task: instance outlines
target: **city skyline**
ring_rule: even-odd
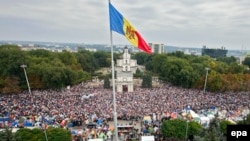
[[[142,35],[148,43],[153,42],[162,43],[166,45],[171,45],[185,47],[196,47],[200,48],[204,45],[211,48],[220,48],[222,45],[228,49],[245,49],[249,50],[250,46],[250,40],[248,39],[250,35],[250,6],[250,2],[247,0],[236,1],[238,0],[220,0],[222,1],[212,0],[208,1],[202,0],[183,0],[173,1],[169,0],[153,2],[150,0],[138,1],[140,0],[111,0],[112,4],[121,12]],[[110,44],[109,29],[108,0],[76,0],[72,1],[68,0],[56,0],[52,1],[44,0],[43,1],[33,0],[5,1],[1,0],[0,23],[0,40],[14,40],[56,42],[63,42],[84,43],[89,44],[93,43],[102,44]],[[130,44],[123,36],[113,32],[113,38],[114,44]]]

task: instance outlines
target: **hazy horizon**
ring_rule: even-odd
[[[153,2],[150,0],[138,1],[140,0],[111,0],[112,3],[123,16],[131,22],[131,23],[139,32],[147,42],[158,43],[162,43],[168,46],[193,47],[199,48],[205,45],[210,48],[220,48],[222,45],[228,49],[242,50],[240,49],[250,49],[250,1],[246,0],[220,0],[222,1],[212,0],[209,1],[205,0],[180,0],[176,1],[168,0]],[[79,43],[92,44],[110,44],[109,25],[108,0],[73,0],[55,0],[51,1],[47,0],[30,0],[8,1],[0,0],[1,4],[0,19],[1,17],[0,28],[1,32],[0,36],[0,40],[12,40],[25,41],[48,42]],[[114,44],[129,44],[125,37],[113,32],[113,38]]]

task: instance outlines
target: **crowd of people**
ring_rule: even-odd
[[[30,120],[31,123],[35,124],[37,118],[55,119],[52,122],[56,122],[63,126],[65,125],[67,120],[71,120],[77,125],[87,124],[92,121],[95,121],[100,118],[107,120],[112,120],[113,116],[113,98],[112,89],[104,89],[102,84],[98,85],[93,85],[92,81],[87,83],[85,83],[59,90],[32,90],[32,95],[27,91],[17,94],[0,95],[0,117],[8,117],[13,120],[25,117]],[[118,119],[137,119],[135,120],[141,119],[145,116],[154,113],[156,119],[160,120],[166,113],[176,112],[178,113],[187,107],[190,107],[193,111],[198,111],[209,108],[213,106],[221,110],[225,110],[229,113],[245,108],[249,108],[250,98],[246,92],[236,92],[216,93],[208,92],[204,93],[201,90],[187,89],[172,86],[168,84],[164,84],[159,88],[148,89],[136,87],[134,92],[130,92],[116,93],[116,97],[117,113]]]

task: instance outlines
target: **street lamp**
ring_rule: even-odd
[[[185,121],[187,122],[186,127],[186,132],[185,139],[188,140],[188,126],[189,120]]]
[[[19,66],[24,69],[24,72],[27,83],[29,92],[30,96],[31,95],[31,91],[28,79],[26,71],[25,67],[26,69],[27,65],[22,64],[24,65]]]
[[[207,81],[208,71],[211,69],[207,67],[205,68],[206,72],[206,75],[204,87],[204,92],[203,90],[204,94],[206,90],[206,85]]]
[[[190,109],[187,113],[187,115],[186,119],[187,117],[186,121],[187,125],[186,123],[186,132],[185,139],[188,140],[188,129],[189,119],[188,119],[190,115]]]

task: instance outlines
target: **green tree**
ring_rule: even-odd
[[[198,136],[194,136],[194,137],[193,141],[204,141],[205,140],[204,137]]]
[[[246,57],[242,63],[250,68],[250,57]]]
[[[110,81],[108,76],[105,76],[104,81],[104,88],[106,89],[110,89]]]
[[[96,60],[94,58],[93,54],[91,52],[87,51],[81,51],[77,53],[76,56],[77,59],[79,64],[80,64],[82,69],[90,73],[92,72],[93,73],[95,69],[96,69],[100,66],[97,66]]]
[[[168,137],[170,138],[164,138],[164,140],[169,141],[187,141],[185,139],[181,139],[173,137]]]
[[[149,56],[150,60],[147,61],[145,65],[145,69],[148,71],[153,71],[153,67],[152,63],[151,56]]]
[[[22,128],[18,130],[15,134],[15,136],[19,139],[16,141],[39,141],[44,135],[41,129],[34,129]]]
[[[224,138],[223,133],[220,126],[221,124],[220,125],[220,120],[218,118],[218,114],[216,114],[214,119],[211,120],[209,124],[209,128],[206,130],[205,134],[204,138],[205,136],[205,141],[223,141],[225,140],[225,136]]]
[[[229,73],[229,65],[223,62],[218,62],[217,66],[214,68],[215,71],[221,74],[224,74]]]
[[[220,127],[220,122],[217,117],[211,121],[209,127],[210,128],[203,128],[200,133],[199,135],[195,135],[194,137],[194,141],[226,141],[226,137],[224,136]]]
[[[234,124],[227,120],[223,120],[221,121],[220,122],[220,131],[224,134],[222,135],[227,136],[227,125],[232,125]]]
[[[250,125],[250,114],[248,114],[243,120],[238,122],[238,124],[243,125]]]
[[[97,61],[94,56],[93,53],[92,53],[88,51],[81,51],[77,53],[76,56],[77,59],[79,64],[80,64],[82,69],[90,74],[90,78],[92,81],[92,77],[94,74],[95,70],[96,70],[100,67],[98,63],[97,62]]]
[[[5,77],[0,76],[0,92],[2,92],[5,85],[4,78]]]
[[[152,76],[149,74],[143,75],[143,76],[142,80],[143,78],[142,83],[142,87],[145,88],[152,88]]]
[[[215,60],[220,61],[228,64],[235,63],[236,63],[237,59],[233,56],[229,57],[220,57]]]
[[[63,52],[57,54],[59,59],[64,65],[69,66],[73,69],[77,69],[77,64],[78,66],[77,59],[73,53],[67,51],[63,51]]]
[[[44,74],[42,78],[43,83],[44,81],[45,88],[61,88],[65,79],[66,79],[66,75],[61,68],[55,67],[47,67],[47,68],[43,70],[43,74]]]
[[[20,67],[21,64],[25,63],[25,53],[21,51],[22,50],[18,47],[13,45],[3,45],[1,46],[0,47],[0,73],[2,86],[0,86],[0,92],[7,93],[11,93],[20,92],[19,83],[20,85],[20,80],[26,80],[24,79],[20,79],[20,77],[26,78],[24,76],[23,70]]]
[[[159,77],[160,79],[171,83],[175,85],[176,85],[178,84],[177,79],[178,81],[177,76],[177,72],[179,72],[181,68],[179,67],[182,67],[178,65],[181,61],[181,59],[177,59],[179,60],[175,59],[171,58],[172,59],[168,59],[161,67],[161,71],[159,75]]]
[[[180,86],[189,87],[193,85],[195,81],[198,81],[195,79],[198,79],[198,75],[196,74],[195,73],[187,60],[181,59],[182,58],[171,57],[162,65],[160,74],[159,75],[161,80],[163,80],[172,83],[173,85]]]
[[[210,127],[212,128],[205,133],[204,141],[222,141],[220,139],[220,135],[218,134],[220,134],[216,128],[214,127]]]
[[[3,131],[0,131],[0,141],[16,141],[16,139],[15,135],[12,131],[12,129],[7,126],[6,125]]]
[[[71,141],[72,139],[71,140],[71,135],[70,131],[67,130],[62,128],[50,128],[47,130],[48,140],[51,141]]]
[[[145,65],[146,63],[150,61],[150,57],[149,59],[150,55],[143,52],[139,52],[141,53],[137,53],[131,57],[133,58],[131,59],[136,59],[137,60],[137,64],[141,65]]]
[[[200,130],[202,129],[201,125],[196,122],[193,121],[189,122],[186,121],[181,119],[176,119],[174,120],[165,120],[162,125],[161,130],[163,134],[164,137],[173,137],[181,139],[185,139],[187,132],[188,137],[194,136],[199,134]]]
[[[184,52],[180,51],[177,51],[169,54],[172,56],[174,56],[180,58],[186,58],[186,54],[185,56]]]
[[[45,133],[44,130],[35,128],[35,129],[22,128],[17,131],[15,135],[18,139],[17,141],[46,141]],[[71,141],[71,134],[68,130],[61,128],[48,128],[46,131],[47,136],[49,141]]]
[[[93,54],[93,55],[98,65],[98,66],[103,67],[110,67],[111,64],[110,55],[108,52],[100,51],[98,51]]]
[[[76,72],[77,77],[74,82],[72,79],[72,83],[73,82],[72,84],[78,84],[79,83],[84,81],[84,82],[88,80],[90,80],[91,77],[90,74],[85,71],[79,70]]]
[[[21,90],[19,86],[18,87],[20,80],[19,82],[19,78],[15,76],[7,76],[6,78],[5,76],[4,83],[4,87],[2,88],[2,92],[5,93],[17,93],[21,92]]]
[[[199,63],[190,63],[190,66],[194,69],[192,70],[196,72],[194,73],[198,74],[196,75],[200,77],[202,76],[206,73],[205,70],[205,66],[203,64]]]
[[[186,66],[184,67],[183,67],[177,75],[177,77],[179,80],[179,85],[185,88],[189,88],[193,87],[193,86],[197,80],[198,80],[199,76],[193,69],[191,66]]]
[[[164,121],[162,126],[161,129],[162,132],[164,137],[174,137],[178,138],[185,139],[186,129],[187,128],[185,128],[187,124],[186,123],[184,120],[177,119],[175,120],[166,120]]]
[[[211,71],[213,72],[209,73],[207,83],[207,89],[210,91],[216,92],[221,91],[222,86],[223,88],[223,83],[221,75],[215,72],[216,71]]]
[[[212,60],[213,59],[208,56],[195,56],[197,57],[193,57],[190,59],[190,63],[196,63],[204,65],[202,66],[207,66],[207,64],[209,64]]]
[[[200,132],[202,128],[201,124],[197,123],[199,122],[193,121],[191,121],[187,124],[189,124],[188,127],[188,135],[189,139],[193,139],[196,134],[197,136]]]
[[[157,54],[152,57],[153,72],[156,73],[160,73],[161,71],[161,66],[166,62],[167,58],[168,58],[166,54]]]
[[[235,63],[231,63],[229,66],[229,69],[231,73],[236,74],[243,73],[243,72],[245,69],[243,65],[239,65],[238,63],[234,62]]]
[[[0,46],[0,74],[4,76],[12,75],[16,75],[20,73],[19,72],[20,64],[24,63],[24,61],[25,53],[21,51],[21,49],[19,47],[11,45],[4,45]]]
[[[141,72],[139,68],[137,68],[136,73],[135,72],[134,77],[138,78],[142,77],[143,73]]]

